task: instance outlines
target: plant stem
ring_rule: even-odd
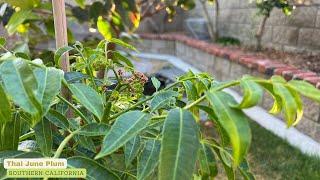
[[[236,85],[240,83],[239,81],[233,81],[228,83],[227,83],[212,89],[209,91],[220,91],[226,88]],[[189,109],[194,106],[202,102],[206,97],[206,95],[201,96],[200,98],[193,102],[188,105],[187,105],[182,109]]]
[[[79,130],[77,130],[71,133],[62,141],[57,150],[56,153],[55,153],[53,158],[59,158],[64,148],[67,144],[72,138],[73,136],[77,134]]]
[[[22,136],[19,137],[19,142],[20,142],[29,138],[35,135],[35,134],[34,130],[31,130],[31,131],[27,133],[22,135]]]
[[[89,122],[90,122],[76,107],[71,103],[65,99],[65,98],[60,95],[56,96],[62,101],[68,105],[68,106],[74,110],[76,114],[77,114],[84,120],[88,123]]]
[[[110,120],[112,120],[125,113],[137,107],[150,100],[155,96],[155,94],[151,96],[146,98],[146,99],[143,100],[138,102],[130,107],[110,117]],[[182,82],[180,81],[178,81],[174,83],[167,87],[163,89],[163,91],[167,90],[175,86],[180,83]]]

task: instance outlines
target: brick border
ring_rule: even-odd
[[[259,72],[268,76],[277,75],[281,75],[287,80],[295,79],[302,80],[306,81],[312,84],[316,87],[320,89],[320,76],[313,72],[309,71],[301,70],[293,66],[278,62],[270,59],[262,58],[257,55],[253,53],[248,53],[238,49],[239,50],[232,49],[228,47],[223,47],[216,44],[210,43],[183,35],[175,33],[165,34],[156,34],[142,33],[144,34],[139,34],[142,39],[168,40],[169,41],[177,41],[194,48],[199,49],[212,55],[230,60],[231,61],[236,62],[251,69],[255,69]]]

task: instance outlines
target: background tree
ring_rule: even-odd
[[[257,30],[255,35],[256,41],[256,50],[259,51],[262,49],[262,45],[261,43],[265,28],[265,23],[266,25],[267,20],[270,16],[271,13],[274,8],[278,8],[282,10],[285,15],[291,15],[292,10],[294,9],[293,2],[290,0],[256,0],[256,5],[258,9],[258,14],[262,16],[263,16],[259,26]]]
[[[218,40],[219,38],[219,17],[220,13],[219,0],[199,0],[200,3],[203,11],[204,12],[204,16],[207,22],[207,26],[210,38],[213,42]],[[210,18],[209,12],[207,6],[207,2],[211,3],[212,5],[214,2],[215,10],[215,23],[213,24]]]

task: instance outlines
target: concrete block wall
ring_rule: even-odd
[[[169,40],[143,39],[142,43],[145,46],[138,46],[141,52],[146,52],[159,53],[173,55],[178,57],[202,71],[210,73],[216,79],[220,81],[224,81],[234,79],[238,79],[245,75],[251,75],[260,77],[264,78],[268,78],[271,76],[261,72],[254,68],[249,67],[232,60],[225,58],[213,55],[202,49],[196,48],[179,41]],[[318,142],[320,142],[320,106],[316,103],[305,97],[303,99],[305,109],[304,110],[304,116],[300,123],[295,127],[300,131],[309,136]],[[259,105],[268,111],[273,105],[273,100],[269,94],[265,93],[262,101]],[[233,88],[241,94],[240,88]],[[281,115],[277,115],[278,118],[283,118],[283,115],[279,114]]]
[[[281,10],[274,8],[269,19],[266,21],[265,33],[262,40],[263,46],[270,47],[280,50],[299,52],[307,51],[306,52],[320,53],[320,0],[312,0],[310,5],[306,6],[297,6],[291,16],[285,16]],[[257,15],[258,10],[255,7],[255,3],[249,3],[249,0],[219,0],[220,4],[220,20],[219,22],[220,26],[219,30],[221,35],[232,37],[239,39],[243,44],[254,45],[255,41],[254,35],[261,21],[262,17]],[[189,17],[203,17],[201,6],[197,0],[197,4],[196,8],[188,13]],[[214,5],[207,4],[211,17],[211,21],[214,22]]]

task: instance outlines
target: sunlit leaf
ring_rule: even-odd
[[[115,61],[119,61],[125,63],[125,65],[127,65],[129,67],[134,68],[134,65],[132,63],[127,57],[116,51],[115,50],[112,54]]]
[[[292,80],[293,81],[289,81],[287,85],[289,86],[296,91],[303,95],[320,103],[320,90],[316,88],[312,85],[304,81]]]
[[[40,0],[21,0],[23,1],[19,0],[3,0],[13,6],[18,7],[24,10],[25,9],[31,9],[39,6],[41,2]]]
[[[30,11],[32,10],[22,10],[15,12],[11,17],[7,25],[6,24],[6,28],[9,34],[10,35],[14,34],[17,30],[19,26],[20,25],[30,16],[32,12]]]
[[[286,83],[281,81],[278,78],[274,77],[272,77],[273,84],[273,88],[276,95],[277,94],[281,99],[283,110],[284,115],[287,122],[288,127],[289,126],[293,125],[296,120],[299,121],[295,118],[297,118],[297,112],[298,108],[297,103],[295,99],[292,94],[288,88],[287,89],[284,83]]]
[[[116,44],[121,46],[132,50],[137,51],[137,49],[133,46],[119,39],[113,38],[109,39],[108,41]]]
[[[230,107],[229,104],[233,104],[236,103],[232,96],[224,92],[209,91],[206,95],[207,99],[211,104],[214,111],[218,118],[217,120],[219,121],[221,125],[227,133],[230,139],[233,150],[233,155],[234,163],[237,167],[247,153],[251,140],[251,135],[250,128],[248,123],[248,119],[244,113],[240,110],[236,109]]]
[[[112,29],[109,23],[100,16],[98,19],[97,24],[98,30],[103,37],[107,40],[110,40],[112,37]]]
[[[6,43],[6,39],[4,37],[0,37],[0,46],[4,46]]]
[[[235,105],[234,107],[242,109],[247,108],[249,108],[257,105],[260,101],[263,95],[263,91],[261,87],[256,83],[253,81],[246,79],[242,79],[240,82],[240,86],[242,87],[244,95],[242,100],[240,104]]]
[[[85,4],[86,0],[75,0],[75,1],[83,10],[85,8]]]

